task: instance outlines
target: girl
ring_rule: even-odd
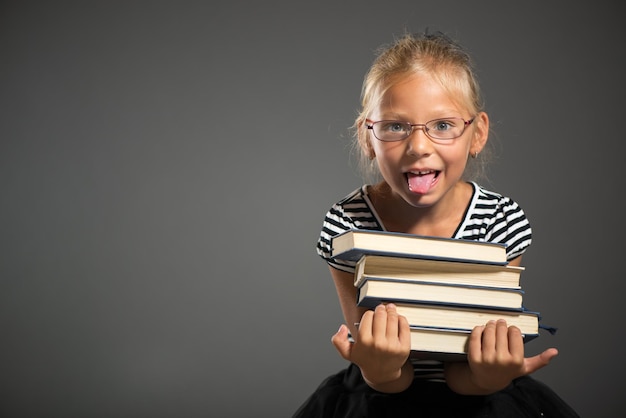
[[[531,227],[521,208],[511,199],[485,189],[473,181],[467,181],[469,169],[479,169],[489,132],[489,119],[482,106],[479,88],[469,57],[458,44],[442,34],[424,34],[416,36],[406,35],[378,55],[365,79],[362,94],[362,109],[354,124],[356,145],[364,161],[378,170],[381,180],[374,184],[362,186],[334,205],[326,215],[316,251],[328,263],[346,322],[331,339],[340,355],[350,363],[348,368],[326,379],[293,417],[357,417],[412,416],[577,417],[576,413],[551,390],[527,375],[547,365],[558,352],[553,347],[536,356],[525,358],[523,340],[519,329],[500,320],[475,327],[470,337],[467,362],[444,363],[410,359],[409,325],[392,304],[382,305],[371,311],[356,306],[356,289],[353,285],[354,263],[329,257],[331,237],[349,229],[368,229],[506,243],[509,264],[520,265],[523,254],[531,243]]]

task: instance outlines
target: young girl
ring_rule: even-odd
[[[346,369],[326,379],[298,410],[293,417],[399,417],[403,416],[478,417],[577,417],[576,413],[550,389],[527,375],[548,364],[558,351],[553,348],[533,357],[525,357],[523,340],[519,329],[502,320],[476,326],[470,335],[467,362],[444,363],[410,359],[409,325],[392,304],[381,305],[370,311],[356,306],[356,289],[353,285],[354,262],[330,258],[330,241],[333,236],[350,229],[368,229],[506,243],[509,265],[520,265],[522,256],[531,242],[531,229],[525,214],[515,201],[467,180],[469,170],[478,168],[488,138],[489,119],[482,106],[479,88],[469,56],[454,42],[443,34],[425,34],[417,36],[405,35],[378,56],[365,79],[362,94],[362,109],[355,122],[356,142],[364,161],[375,167],[382,179],[375,184],[362,186],[334,205],[326,214],[316,251],[328,263],[346,322],[331,339],[340,355],[351,363]]]

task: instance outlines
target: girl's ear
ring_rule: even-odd
[[[370,141],[370,136],[367,129],[365,127],[364,121],[360,121],[357,126],[357,130],[359,138],[358,139],[359,144],[364,155],[370,160],[372,160],[376,158],[375,152],[373,147]]]
[[[488,139],[489,129],[489,120],[488,115],[484,112],[480,112],[475,118],[474,122],[475,126],[474,130],[474,134],[470,148],[470,156],[475,158],[482,150],[486,144]]]

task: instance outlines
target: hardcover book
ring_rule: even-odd
[[[364,276],[357,291],[357,304],[375,305],[382,302],[404,303],[423,303],[442,304],[491,308],[492,309],[512,309],[517,310],[522,309],[523,290],[519,289],[501,288],[471,285],[457,285],[433,282],[419,281],[408,281],[400,279],[381,278],[373,276]]]
[[[396,256],[412,258],[423,258],[443,260],[463,261],[503,265],[507,264],[506,246],[502,244],[469,240],[426,236],[394,232],[367,230],[347,230],[331,239],[331,257],[358,261],[364,254],[370,254]]]
[[[365,277],[373,277],[394,278],[408,281],[412,280],[458,284],[476,285],[513,288],[520,289],[520,278],[524,268],[516,266],[465,262],[459,262],[414,258],[372,255],[364,255],[356,264],[354,284],[357,288]]]
[[[509,326],[514,325],[518,327],[523,334],[531,335],[539,333],[539,313],[523,309],[517,311],[513,310],[490,309],[483,307],[466,307],[436,304],[410,303],[396,303],[398,314],[405,316],[410,326],[425,327],[446,328],[471,331],[476,326],[483,325],[492,320],[505,319]],[[373,299],[364,299],[357,305],[373,309],[381,302]]]
[[[469,338],[471,331],[465,330],[425,327],[411,326],[411,358],[424,359],[430,359],[444,361],[465,361],[467,353]],[[538,334],[524,334],[524,343],[532,340],[538,336]]]

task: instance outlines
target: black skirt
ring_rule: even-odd
[[[470,396],[460,395],[450,390],[445,383],[424,381],[416,378],[405,392],[394,394],[387,394],[375,391],[365,383],[357,366],[352,363],[349,367],[325,379],[316,390],[300,407],[292,418],[379,418],[424,417],[513,418],[537,417],[546,418],[580,418],[577,413],[546,385],[528,376],[517,378],[505,390],[486,396]]]

